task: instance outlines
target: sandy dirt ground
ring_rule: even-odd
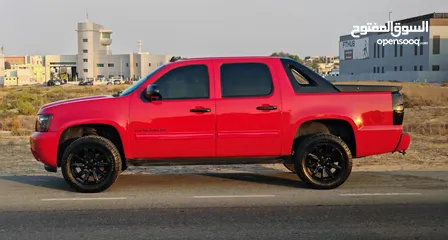
[[[446,141],[441,138],[434,138],[429,139],[421,136],[414,136],[411,148],[404,156],[397,153],[391,154],[385,154],[369,157],[354,159],[354,171],[384,171],[407,170],[448,170],[448,151]],[[54,173],[48,173],[43,169],[43,165],[35,160],[29,151],[29,145],[27,140],[22,138],[12,138],[6,141],[4,139],[0,144],[0,175],[4,176],[13,175],[51,175]],[[255,172],[278,171],[289,171],[281,164],[262,164],[260,165],[229,165],[183,166],[129,167],[125,174],[160,174],[210,172]],[[428,148],[428,141],[431,141],[430,146]],[[438,148],[436,152],[434,148]]]

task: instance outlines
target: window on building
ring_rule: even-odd
[[[397,52],[398,49],[398,46],[396,42],[394,45],[394,56],[397,57],[398,50]]]
[[[129,63],[126,63],[126,67],[129,67]]]
[[[414,66],[414,71],[417,71],[417,66]]]
[[[88,39],[83,39],[83,42],[88,42]]]
[[[423,67],[424,66],[420,65],[420,71],[423,71]]]
[[[423,55],[423,46],[425,45],[421,44],[420,47],[420,55]],[[420,43],[423,43],[423,37],[420,37]]]
[[[397,71],[397,66],[394,66],[394,71]]]
[[[416,56],[418,53],[418,46],[416,45],[414,45],[414,55]],[[417,37],[416,36],[415,40],[419,39]]]
[[[209,98],[209,77],[208,70],[207,66],[203,65],[189,65],[172,69],[167,73],[160,78],[154,83],[158,85],[161,94],[164,100],[169,99],[194,99]]]
[[[403,56],[403,45],[400,45],[400,56]]]
[[[438,65],[432,65],[432,71],[439,71],[440,70],[440,66]]]
[[[377,58],[380,58],[380,47],[378,44],[377,51]]]
[[[433,54],[436,55],[440,54],[440,36],[438,35],[434,35],[433,38]]]
[[[378,65],[377,69],[377,73],[380,73],[380,67]]]
[[[233,63],[222,65],[220,70],[221,72],[221,80],[222,98],[258,96],[266,96],[270,95],[273,89],[272,77],[268,66],[262,63]]]
[[[109,39],[111,34],[109,33],[101,33],[101,38],[105,39]]]
[[[89,50],[85,49],[84,48],[83,53],[88,53],[88,51]]]
[[[151,63],[148,63],[149,68],[151,65]]]
[[[138,65],[140,64],[136,63],[136,67],[140,66]]]
[[[83,72],[87,73],[88,71],[88,69],[83,69]]]
[[[382,68],[382,73],[384,73],[384,65]]]
[[[401,67],[400,65],[400,71],[404,70],[403,69],[402,65]]]
[[[100,63],[96,65],[98,66],[96,67],[104,67],[104,64]]]
[[[382,58],[384,58],[385,54],[385,47],[383,44],[382,49]]]
[[[83,62],[88,62],[88,59],[83,59]]]
[[[376,67],[373,67],[373,73],[376,73]]]
[[[373,45],[373,58],[376,58],[376,51],[377,45],[375,42]]]
[[[109,67],[114,67],[114,64],[113,63],[109,63],[108,66]]]

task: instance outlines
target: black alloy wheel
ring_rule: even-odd
[[[113,160],[110,155],[100,148],[93,148],[88,146],[82,149],[78,148],[76,152],[73,153],[73,160],[71,161],[70,168],[72,174],[77,181],[82,184],[88,185],[95,184],[99,184],[109,177],[112,172],[112,164]]]
[[[346,181],[351,173],[352,167],[352,158],[350,150],[343,140],[336,136],[324,133],[310,135],[300,144],[296,153],[295,165],[298,170],[297,174],[303,182],[314,188],[321,189],[332,189],[338,187]]]
[[[62,160],[61,168],[64,178],[69,185],[77,191],[80,192],[91,193],[103,191],[111,186],[115,181],[121,171],[121,157],[119,151],[112,142],[105,138],[94,135],[90,135],[78,139],[72,142],[65,151]]]

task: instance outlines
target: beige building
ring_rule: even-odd
[[[159,66],[169,62],[171,55],[159,55],[146,52],[142,52],[143,41],[137,41],[138,52],[129,54],[112,54],[110,47],[112,43],[112,30],[105,29],[102,25],[95,23],[88,19],[84,22],[77,23],[77,54],[73,55],[55,55],[37,56],[7,57],[3,58],[0,54],[0,66],[5,67],[3,61],[7,58],[11,63],[11,71],[8,72],[7,84],[4,83],[2,72],[5,70],[0,69],[0,85],[20,85],[36,83],[44,83],[52,79],[63,79],[68,77],[68,81],[81,79],[94,80],[100,80],[106,78],[116,78],[121,76],[126,79],[138,79],[150,73]]]
[[[168,55],[158,55],[142,52],[142,41],[138,41],[138,52],[131,54],[120,54],[116,55],[112,54],[110,47],[112,40],[111,36],[114,31],[106,29],[101,25],[94,23],[88,19],[84,22],[78,23],[77,27],[78,39],[78,52],[76,58],[76,71],[78,78],[89,79],[93,79],[112,78],[121,76],[124,78],[139,78],[150,73],[159,66],[169,62],[172,56]],[[74,59],[71,55],[69,58]]]
[[[5,60],[3,52],[3,46],[1,46],[0,51],[0,86],[4,86],[5,82]]]

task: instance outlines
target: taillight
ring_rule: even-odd
[[[404,116],[404,100],[403,95],[399,92],[392,92],[392,99],[393,119],[393,125],[401,125],[403,124]]]

